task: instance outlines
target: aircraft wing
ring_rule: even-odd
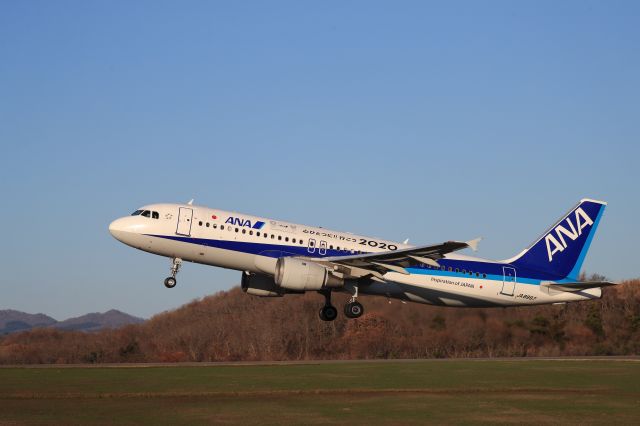
[[[389,271],[410,274],[405,268],[421,264],[425,264],[435,267],[439,267],[437,260],[443,258],[445,254],[468,248],[476,249],[480,238],[466,242],[450,241],[441,244],[415,247],[392,251],[344,256],[339,256],[320,258],[310,258],[310,260],[326,266],[347,278],[357,278],[369,276],[375,280],[382,280],[382,275]]]
[[[554,283],[544,284],[542,285],[550,288],[550,289],[568,292],[575,292],[588,289],[595,288],[618,285],[616,283],[604,281],[586,281],[584,282],[558,283],[556,284]]]

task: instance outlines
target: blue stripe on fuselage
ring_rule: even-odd
[[[275,258],[291,256],[300,256],[321,258],[326,257],[350,256],[354,253],[327,248],[325,255],[320,255],[318,246],[312,254],[306,245],[287,245],[238,241],[234,241],[150,234],[150,236],[210,247]],[[510,264],[479,261],[452,259],[443,258],[437,261],[445,270],[432,268],[427,266],[414,266],[406,268],[408,272],[415,274],[493,280],[503,281],[503,267]],[[537,271],[528,271],[521,268],[516,270],[516,279],[518,283],[539,285],[541,281],[550,281],[545,274],[541,274]]]

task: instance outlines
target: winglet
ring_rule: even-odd
[[[466,243],[474,252],[478,250],[478,247],[479,243],[482,239],[482,237],[481,237],[468,241],[466,241]]]
[[[193,205],[194,199],[192,199],[186,204],[190,205]]]
[[[408,238],[404,240],[403,243],[404,244],[408,244],[409,240],[409,238]]]

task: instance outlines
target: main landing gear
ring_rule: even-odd
[[[337,317],[338,311],[331,303],[331,290],[325,290],[320,292],[325,298],[325,305],[320,309],[319,314],[321,320],[326,321],[334,321]],[[353,319],[361,317],[364,312],[363,305],[357,302],[358,291],[356,286],[354,294],[344,308],[344,313],[347,318]]]
[[[363,305],[357,302],[358,292],[358,287],[357,284],[354,288],[354,294],[344,308],[344,313],[346,317],[352,319],[359,318],[364,312]]]
[[[164,282],[165,287],[170,288],[171,288],[175,287],[177,283],[176,276],[181,266],[182,262],[183,261],[179,258],[173,258],[172,263],[171,270],[170,268],[171,274],[171,276],[166,278]]]
[[[326,290],[321,292],[325,298],[325,305],[320,309],[319,314],[321,320],[326,321],[332,321],[336,319],[338,314],[337,310],[331,303],[331,290]]]
[[[359,318],[364,312],[364,310],[363,305],[356,301],[350,301],[350,302],[346,304],[344,308],[344,312],[345,316],[352,319]]]

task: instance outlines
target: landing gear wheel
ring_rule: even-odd
[[[325,299],[325,305],[320,309],[319,314],[321,320],[326,321],[332,321],[336,319],[338,314],[337,310],[331,303],[331,290],[322,290],[318,292],[323,295]]]
[[[338,314],[338,313],[337,309],[333,306],[331,305],[327,305],[320,309],[319,315],[322,321],[332,321],[336,319]]]
[[[364,312],[364,310],[363,305],[356,301],[355,301],[345,305],[344,310],[345,316],[346,316],[353,319],[355,318],[359,318]]]
[[[170,270],[171,272],[171,276],[166,278],[164,282],[165,287],[170,288],[171,288],[175,287],[177,283],[176,276],[180,269],[182,262],[183,261],[179,258],[173,258],[172,261],[172,265]]]

